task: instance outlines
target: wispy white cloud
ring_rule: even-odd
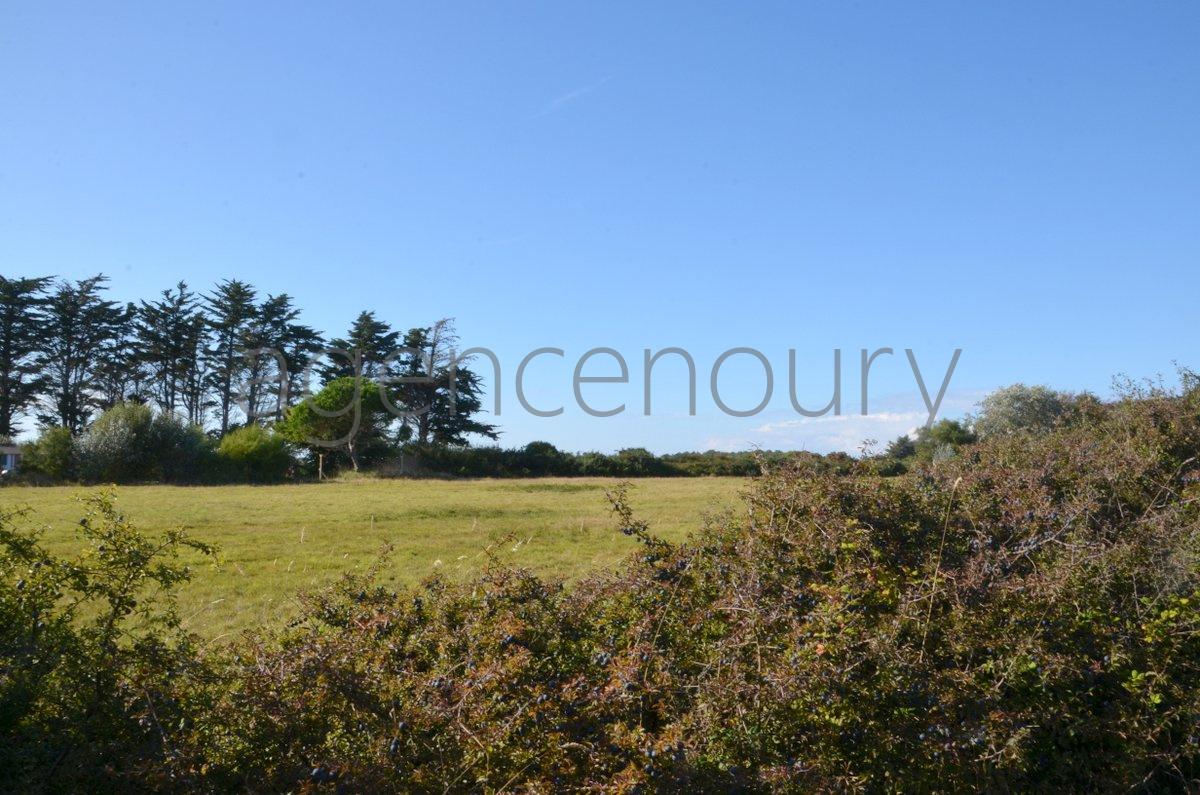
[[[613,75],[609,75],[596,82],[570,91],[554,99],[541,110],[530,118],[539,118],[556,112],[568,104],[598,89],[611,80]]]
[[[920,398],[915,396],[890,396],[879,400],[881,404],[888,405],[888,410],[873,411],[866,415],[851,413],[810,418],[784,415],[738,433],[715,435],[705,440],[704,449],[742,450],[749,449],[797,449],[823,453],[833,451],[858,452],[867,440],[875,440],[877,448],[902,434],[913,434],[929,420],[927,410],[911,408],[914,403],[920,405]],[[938,418],[960,415],[974,406],[982,393],[966,391],[946,395]]]
[[[705,447],[709,449],[802,449],[817,452],[845,451],[857,452],[867,439],[882,443],[906,433],[912,433],[923,424],[927,416],[924,412],[883,412],[867,415],[844,415],[813,418],[802,418],[765,423],[740,435],[713,437],[706,441]]]
[[[927,418],[926,413],[914,412],[878,412],[866,415],[831,415],[822,417],[802,418],[766,423],[754,429],[752,433],[769,435],[800,429],[806,429],[815,426],[836,426],[849,424],[854,426],[873,425],[888,425],[905,424],[912,425],[921,423]]]

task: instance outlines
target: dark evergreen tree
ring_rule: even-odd
[[[15,436],[17,418],[31,405],[44,384],[36,356],[41,341],[45,290],[52,281],[51,277],[11,278],[0,276],[0,437]]]
[[[391,384],[384,393],[402,413],[400,433],[401,440],[412,440],[420,444],[467,444],[469,435],[476,434],[492,439],[498,438],[495,426],[478,421],[474,418],[482,408],[482,381],[468,366],[470,361],[460,360],[456,349],[458,341],[451,319],[442,319],[430,327],[409,329],[403,340],[404,354],[400,361],[400,376],[404,380]]]
[[[135,319],[137,311],[136,304],[128,303],[122,309],[112,326],[110,335],[96,352],[94,363],[94,407],[105,410],[123,402],[147,403],[150,399],[148,395],[149,386],[145,366],[136,353]]]
[[[203,312],[198,310],[192,317],[183,334],[183,359],[187,364],[183,371],[179,389],[181,406],[189,424],[204,427],[206,413],[212,404],[207,385],[207,362],[206,353],[210,330]]]
[[[239,280],[226,280],[217,286],[212,295],[205,297],[205,309],[212,336],[211,343],[206,351],[207,377],[208,383],[213,392],[220,432],[223,436],[229,429],[238,391],[244,381],[247,369],[245,350],[248,333],[257,314],[255,289],[247,283]]]
[[[42,325],[39,364],[47,381],[43,407],[37,415],[45,425],[56,425],[77,433],[85,426],[92,411],[104,398],[101,382],[109,356],[116,351],[123,325],[129,321],[126,307],[103,298],[107,278],[101,274],[75,282],[60,281],[46,300]]]
[[[192,393],[199,382],[200,357],[203,326],[199,297],[181,280],[174,289],[163,290],[160,300],[152,302],[142,301],[136,312],[134,324],[136,358],[146,368],[152,397],[161,409],[172,414],[182,407],[193,422],[196,408]]]
[[[248,333],[246,342],[247,362],[247,378],[243,392],[243,406],[248,418],[257,420],[268,418],[278,422],[287,407],[296,400],[294,389],[309,358],[322,347],[320,335],[313,328],[297,322],[300,312],[293,304],[290,296],[283,294],[276,296],[269,296],[258,308]]]
[[[286,335],[281,341],[280,349],[288,368],[287,376],[288,382],[287,405],[295,405],[303,396],[304,380],[306,376],[306,370],[320,351],[326,346],[321,333],[306,324],[292,323],[287,326]],[[282,413],[276,413],[276,422],[282,418]]]
[[[355,320],[344,338],[338,338],[330,341],[329,348],[347,352],[360,363],[360,375],[366,378],[375,379],[387,374],[383,371],[388,358],[396,352],[399,346],[399,332],[392,330],[389,324],[376,318],[374,312],[363,310]],[[344,355],[332,354],[321,373],[327,382],[336,378],[356,375],[350,360]],[[393,373],[396,368],[391,366]]]
[[[451,378],[449,371],[444,371],[441,382],[447,387],[437,390],[430,416],[428,435],[431,442],[440,445],[467,445],[471,434],[494,440],[498,439],[499,434],[495,425],[482,422],[475,417],[482,411],[483,386],[481,378],[466,366],[467,362],[460,362],[453,370],[454,390],[447,388]]]

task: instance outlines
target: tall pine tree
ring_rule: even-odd
[[[0,277],[0,437],[12,437],[17,431],[16,420],[32,403],[44,384],[36,359],[41,340],[45,296],[44,291],[52,281],[51,277],[15,278]]]
[[[421,444],[452,445],[468,444],[470,434],[493,439],[499,438],[495,426],[476,420],[475,416],[482,408],[482,379],[468,367],[469,362],[459,358],[457,350],[458,338],[451,319],[442,319],[430,327],[410,329],[405,336],[403,346],[407,350],[401,361],[400,375],[406,380],[386,387],[385,393],[405,414],[401,419],[400,438]]]
[[[205,297],[205,310],[212,335],[211,343],[206,352],[208,383],[213,392],[220,432],[223,436],[229,429],[239,390],[244,382],[247,370],[245,352],[247,337],[257,313],[255,288],[241,280],[226,280],[218,285],[211,295]]]
[[[355,374],[353,365],[344,356],[332,355],[329,363],[323,369],[322,374],[326,381],[341,377],[359,375],[372,380],[384,375],[385,361],[399,349],[400,332],[392,330],[389,324],[376,318],[375,312],[363,310],[355,320],[344,338],[330,340],[329,347],[341,351],[347,352],[359,362],[360,372]]]
[[[142,301],[136,312],[134,324],[137,358],[146,367],[153,398],[161,409],[173,414],[182,409],[190,421],[196,421],[196,401],[193,393],[199,380],[203,324],[199,297],[181,280],[174,289],[163,290],[160,299],[152,302]]]
[[[203,427],[207,410],[211,407],[211,399],[208,390],[206,348],[209,338],[210,329],[202,312],[198,311],[191,317],[183,335],[183,360],[186,362],[179,385],[181,406],[189,423]]]
[[[94,406],[103,410],[125,401],[143,403],[148,402],[146,369],[136,353],[134,320],[137,308],[132,302],[125,305],[113,325],[108,337],[95,354]]]
[[[119,303],[103,299],[107,277],[100,274],[77,282],[60,281],[45,302],[38,362],[47,380],[44,403],[38,417],[45,425],[59,425],[77,434],[86,424],[93,410],[103,399],[101,385],[106,356],[116,351],[116,342],[129,313]]]
[[[321,348],[321,337],[314,329],[298,322],[300,312],[287,294],[267,297],[258,308],[247,335],[247,380],[243,391],[244,405],[248,418],[256,420],[269,418],[277,422],[285,410],[296,398],[294,391],[301,373],[312,355]]]

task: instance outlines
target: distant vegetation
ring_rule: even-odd
[[[341,409],[361,400],[360,389],[386,399],[396,412],[380,418],[330,454],[329,469],[358,464],[357,448],[396,449],[407,444],[438,447],[498,438],[494,427],[480,419],[482,383],[467,360],[457,356],[454,326],[448,318],[401,333],[369,311],[359,313],[344,336],[330,339],[300,321],[300,311],[286,293],[264,295],[241,280],[224,280],[205,295],[194,292],[183,281],[151,300],[125,304],[106,299],[107,277],[100,275],[78,281],[0,276],[0,439],[16,436],[23,420],[34,419],[42,433],[26,451],[26,468],[51,479],[191,482],[243,477],[256,481],[279,479],[306,462],[281,459],[270,452],[282,444],[253,431],[233,445],[223,445],[227,434],[252,426],[290,430],[293,441],[307,441],[304,412],[315,402],[343,399],[332,408]],[[249,441],[266,446],[263,451],[248,451]],[[313,402],[305,401],[307,387],[317,392]]]
[[[326,474],[345,468],[369,470],[383,476],[483,477],[596,476],[606,477],[747,476],[788,463],[844,475],[856,468],[855,459],[844,453],[817,454],[800,451],[687,452],[659,456],[639,447],[611,453],[564,451],[547,442],[533,442],[518,448],[416,440],[398,441],[372,381],[340,377],[330,382],[312,401],[289,409],[279,422],[233,427],[220,437],[143,404],[121,403],[99,414],[77,437],[61,426],[46,429],[38,439],[24,446],[24,474],[32,482],[195,483],[257,483],[314,478],[317,454],[324,453]],[[1103,405],[1090,394],[1075,395],[1016,384],[991,394],[981,403],[979,413],[961,420],[944,420],[893,440],[882,451],[864,456],[875,475],[899,476],[919,465],[951,457],[981,437],[1047,432],[1091,422],[1103,413]],[[347,438],[347,443],[336,450],[310,446],[305,441],[310,438]],[[357,426],[352,415],[323,416],[357,399],[361,405]]]
[[[210,436],[176,418],[141,404],[123,403],[103,412],[77,437],[64,428],[48,428],[35,441],[24,444],[21,482],[48,484],[68,482],[97,483],[168,483],[175,484],[266,483],[315,478],[317,450],[302,443],[312,429],[305,424],[318,417],[303,404],[290,411],[283,421],[268,427],[251,424],[230,429],[222,438]],[[642,448],[625,449],[613,454],[565,452],[546,442],[534,442],[520,448],[409,443],[397,444],[384,439],[369,419],[354,439],[354,447],[328,452],[325,474],[337,473],[339,467],[369,470],[382,476],[471,477],[521,478],[547,476],[590,477],[752,476],[764,467],[793,460],[831,471],[849,472],[854,460],[849,455],[778,451],[682,453],[658,456]]]
[[[203,295],[181,282],[152,300],[123,304],[106,299],[106,276],[74,281],[0,277],[0,439],[14,435],[22,418],[36,418],[40,435],[24,446],[23,474],[33,482],[199,483],[276,482],[363,468],[384,474],[471,477],[752,475],[764,461],[777,464],[792,454],[711,452],[656,456],[638,447],[613,454],[564,452],[542,441],[511,450],[486,444],[498,438],[497,429],[482,420],[482,382],[466,361],[456,360],[454,326],[448,319],[402,333],[370,311],[361,312],[344,335],[330,339],[300,321],[299,310],[287,294],[264,295],[243,280],[225,280]],[[315,395],[304,401],[302,373],[314,359]],[[837,455],[825,459],[830,467],[846,467],[849,457]],[[404,416],[385,410],[384,398]],[[345,353],[320,355],[328,347]]]
[[[13,790],[302,791],[854,791],[1195,790],[1200,778],[1200,381],[1187,371],[1178,391],[1146,386],[1043,422],[1042,402],[1000,401],[1015,419],[970,442],[950,432],[899,456],[907,474],[879,478],[880,458],[853,462],[849,475],[793,461],[768,469],[747,496],[744,509],[714,520],[683,545],[660,540],[618,489],[611,497],[618,526],[641,547],[620,569],[567,586],[495,562],[486,575],[466,585],[435,578],[416,589],[396,590],[370,572],[306,597],[304,614],[287,629],[250,634],[230,647],[201,647],[180,628],[171,603],[174,588],[191,575],[176,553],[208,550],[182,532],[149,539],[99,497],[79,529],[92,549],[80,557],[52,555],[16,515],[0,522],[0,726],[0,774]]]
[[[477,477],[583,476],[748,476],[791,460],[842,474],[852,466],[849,455],[773,452],[704,452],[658,456],[638,447],[611,453],[562,451],[543,441],[512,449],[495,446],[497,427],[482,421],[482,380],[456,353],[457,337],[449,319],[402,333],[367,310],[360,313],[343,336],[330,339],[299,321],[300,312],[286,293],[262,295],[240,279],[221,282],[208,294],[197,294],[182,281],[153,300],[123,305],[105,298],[106,277],[101,275],[77,281],[0,277],[0,439],[13,436],[22,417],[35,417],[41,429],[38,438],[24,446],[23,475],[32,482],[199,483],[267,483],[363,469],[386,475]],[[869,456],[878,475],[900,475],[918,464],[946,457],[980,437],[1049,430],[1088,421],[1100,408],[1097,398],[1014,384],[987,397],[976,416],[940,422],[894,440],[882,452]],[[311,399],[304,399],[302,374],[309,364],[319,382]]]

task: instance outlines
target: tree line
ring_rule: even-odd
[[[370,311],[360,312],[343,335],[327,336],[301,320],[301,311],[288,293],[269,294],[240,279],[228,279],[201,293],[182,281],[150,299],[124,303],[109,298],[107,276],[100,274],[84,279],[0,276],[0,437],[15,437],[25,420],[34,420],[42,433],[24,447],[23,471],[40,478],[94,482],[189,482],[272,481],[299,474],[364,466],[402,475],[447,474],[466,477],[750,475],[798,454],[775,452],[653,454],[639,447],[612,453],[569,453],[542,441],[510,449],[467,442],[498,439],[497,428],[481,419],[483,381],[458,354],[454,325],[447,320],[402,331]],[[846,464],[834,455],[830,466]]]
[[[182,281],[151,299],[125,303],[108,298],[108,277],[99,274],[83,279],[0,276],[0,437],[14,437],[23,418],[32,418],[43,428],[61,428],[78,437],[100,413],[125,402],[150,405],[220,438],[239,426],[275,424],[304,396],[306,368],[316,361],[313,372],[324,384],[360,374],[366,378],[408,377],[386,395],[402,416],[386,430],[398,441],[411,439],[424,444],[463,444],[471,433],[495,439],[495,428],[473,417],[481,408],[482,380],[456,356],[454,326],[449,320],[401,331],[367,310],[360,313],[344,335],[329,339],[300,319],[301,310],[287,293],[268,294],[239,279],[225,279],[207,292],[198,292]]]

